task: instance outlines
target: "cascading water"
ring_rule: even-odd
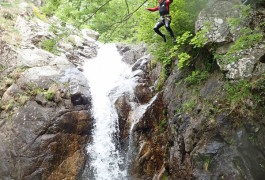
[[[122,180],[127,179],[127,173],[125,160],[120,151],[119,142],[116,135],[118,134],[118,116],[114,104],[117,97],[126,92],[133,92],[134,84],[134,79],[129,77],[131,73],[131,68],[126,64],[121,61],[121,57],[114,44],[110,44],[106,45],[100,44],[100,48],[98,52],[98,56],[95,58],[87,61],[84,66],[84,74],[87,78],[89,82],[92,99],[93,116],[95,121],[92,135],[93,141],[92,143],[88,145],[87,149],[89,156],[89,170],[92,174],[93,178],[97,180]]]

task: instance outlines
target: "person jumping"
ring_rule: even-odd
[[[162,31],[159,30],[164,24],[167,30],[170,34],[173,39],[173,43],[177,42],[176,41],[176,39],[172,30],[170,26],[171,20],[171,16],[169,14],[169,5],[174,1],[172,0],[158,0],[159,5],[157,7],[153,8],[147,8],[147,10],[154,12],[159,10],[160,15],[160,19],[159,22],[157,22],[154,28],[154,31],[164,39],[164,42],[166,42],[166,36],[160,32]]]

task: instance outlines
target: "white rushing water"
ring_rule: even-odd
[[[89,156],[89,160],[90,170],[96,180],[122,180],[127,179],[127,174],[125,164],[125,159],[120,152],[118,140],[116,135],[118,134],[118,116],[114,106],[114,102],[118,96],[126,92],[133,92],[134,83],[133,79],[129,77],[131,73],[131,68],[126,64],[121,61],[122,58],[118,52],[114,44],[106,44],[108,45],[99,44],[100,48],[98,52],[98,56],[95,58],[87,61],[84,66],[84,74],[87,78],[89,82],[92,99],[92,109],[94,120],[94,125],[92,133],[93,142],[88,145],[87,149]]]

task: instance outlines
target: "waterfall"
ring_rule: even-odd
[[[87,150],[89,157],[89,170],[93,177],[93,179],[100,180],[122,180],[127,179],[127,172],[125,162],[125,158],[120,151],[117,134],[119,134],[118,121],[118,116],[114,104],[115,100],[123,93],[132,92],[135,85],[133,78],[130,77],[131,73],[131,68],[121,60],[122,58],[118,52],[114,44],[106,44],[108,45],[99,44],[100,48],[98,52],[98,56],[95,58],[87,61],[84,65],[84,74],[87,78],[89,82],[91,95],[92,95],[92,111],[94,119],[94,124],[92,134],[92,142],[87,146]]]

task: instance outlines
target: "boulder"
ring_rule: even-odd
[[[132,46],[131,47],[127,45],[122,44],[118,44],[117,47],[118,51],[123,55],[122,61],[123,61],[128,64],[132,65],[133,64],[139,59],[143,56],[145,55],[147,50],[145,45],[144,44]]]
[[[206,28],[205,23],[209,23],[209,30],[206,35],[208,39],[209,40],[206,42],[206,46],[207,44],[216,43],[218,47],[233,41],[233,38],[230,27],[227,21],[227,18],[238,17],[240,13],[233,8],[235,4],[231,2],[227,1],[224,1],[220,0],[222,1],[217,1],[208,3],[207,7],[201,11],[199,15],[195,24],[195,32],[197,32]]]
[[[76,47],[82,46],[82,45],[84,41],[82,38],[76,35],[70,35],[68,38],[71,43]]]
[[[124,53],[132,49],[132,47],[131,46],[127,44],[119,43],[120,44],[116,44],[117,49],[121,55],[124,55]]]
[[[227,22],[227,18],[239,18],[239,10],[235,10],[234,3],[226,1],[221,0],[214,3],[210,2],[205,9],[201,11],[196,22],[195,28],[197,32],[205,28],[205,23],[209,22],[210,26],[209,31],[206,35],[208,39],[206,46],[210,51],[216,50],[216,54],[222,55],[226,54],[230,48],[242,34],[239,30],[245,27],[252,25],[259,26],[261,21],[265,21],[264,20],[265,15],[261,12],[257,12],[253,11],[243,25],[242,23],[232,32],[228,23]],[[226,77],[229,79],[235,80],[254,77],[262,74],[265,72],[264,65],[261,60],[264,55],[265,45],[264,47],[264,41],[260,43],[238,51],[233,56],[238,58],[233,62],[225,62],[228,61],[226,57],[217,59],[217,62],[221,70],[226,73]],[[211,44],[215,43],[215,48],[212,48]]]
[[[41,49],[33,48],[35,49],[21,49],[17,50],[17,55],[18,53],[17,60],[17,64],[20,66],[35,67],[48,65],[51,61],[52,58],[55,58],[55,56],[51,53]]]
[[[263,43],[252,48],[241,51],[243,52],[238,53],[238,57],[240,57],[240,59],[235,62],[231,63],[227,65],[218,65],[220,66],[222,70],[226,72],[226,77],[229,79],[235,80],[247,78],[250,78],[254,76],[258,76],[264,73],[265,71],[265,65],[264,61],[265,53],[265,46]],[[218,63],[221,63],[221,60],[218,60]]]
[[[83,37],[89,41],[91,39],[97,41],[99,37],[99,33],[93,30],[89,29],[82,29],[82,31]]]

